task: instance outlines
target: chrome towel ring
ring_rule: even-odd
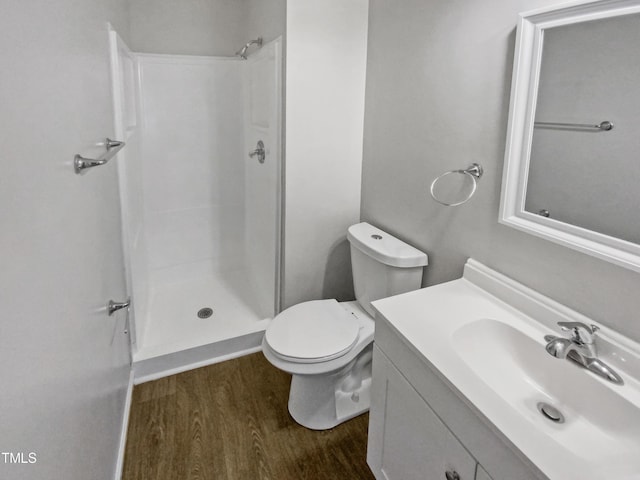
[[[433,199],[439,203],[446,206],[457,206],[466,203],[474,194],[477,188],[477,180],[481,178],[483,174],[483,167],[477,163],[473,163],[468,168],[448,171],[436,178],[431,184],[430,189],[430,193]],[[468,176],[472,180],[473,186],[470,192],[463,200],[449,203],[437,198],[434,192],[434,188],[438,181],[452,174],[460,174]]]

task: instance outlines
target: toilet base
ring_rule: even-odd
[[[332,374],[316,375],[305,375],[293,374],[292,379],[288,405],[289,412],[294,420],[301,425],[312,430],[324,430],[332,428],[369,410],[370,404],[371,364],[371,345],[362,354],[342,369]]]

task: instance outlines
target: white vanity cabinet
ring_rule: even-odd
[[[418,393],[376,347],[374,351],[375,373],[372,395],[371,417],[369,433],[368,461],[378,480],[419,480],[440,478],[454,480],[474,480],[477,462],[441,421]]]
[[[373,367],[372,400],[370,414],[367,460],[377,480],[538,480],[547,478],[502,437],[476,412],[454,390],[429,364],[428,360],[413,350],[384,318],[377,317]]]

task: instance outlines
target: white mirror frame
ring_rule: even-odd
[[[553,7],[522,13],[517,28],[510,106],[499,218],[500,223],[540,237],[630,269],[640,272],[640,245],[525,211],[526,188],[527,184],[543,42],[545,29],[594,20],[626,15],[640,12],[640,0],[582,0],[563,4]]]

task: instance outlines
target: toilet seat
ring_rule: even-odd
[[[264,339],[274,354],[285,360],[297,363],[315,363],[328,361],[339,357],[351,350],[358,340],[360,325],[356,317],[346,311],[335,299],[304,302],[293,306],[276,316],[266,330]]]

